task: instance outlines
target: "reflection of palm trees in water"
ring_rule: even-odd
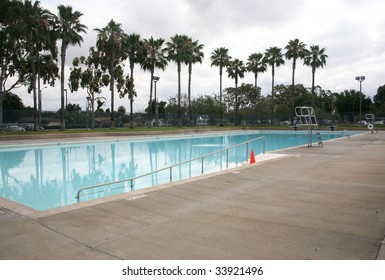
[[[121,162],[119,167],[118,178],[120,180],[136,177],[136,173],[138,166],[135,162],[134,157],[134,143],[130,143],[130,160],[127,167],[127,165],[125,162]],[[131,188],[131,185],[129,186],[131,191],[135,189],[134,188],[135,183],[134,181]]]
[[[11,198],[15,196],[16,192],[12,188],[9,183],[9,179],[12,179],[16,184],[20,185],[22,182],[17,177],[11,175],[9,171],[14,168],[19,167],[24,160],[27,151],[11,151],[9,152],[0,152],[0,166],[2,185],[0,189],[0,195]]]
[[[62,190],[63,192],[63,198],[66,205],[68,202],[67,195],[68,197],[68,188],[67,184],[68,180],[68,151],[69,153],[68,148],[61,148],[61,152],[62,170],[62,176],[63,186]]]
[[[20,178],[16,178],[16,176],[12,174],[13,169],[18,170],[24,163],[28,164],[27,155],[33,152],[29,153],[26,151],[9,151],[0,153],[0,166],[2,182],[0,189],[0,195],[9,198],[7,199],[15,200],[32,207],[38,209],[45,206],[44,198],[48,195],[53,202],[52,203],[51,208],[57,206],[62,196],[60,193],[60,188],[58,188],[56,179],[44,178],[44,165],[43,156],[44,154],[42,149],[34,149],[33,153],[34,171],[29,177],[28,174],[24,174],[26,179]]]

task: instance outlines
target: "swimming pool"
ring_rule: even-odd
[[[38,210],[45,210],[77,203],[77,194],[79,189],[104,183],[113,182],[134,177],[169,166],[263,136],[265,140],[265,150],[269,151],[307,144],[309,139],[306,131],[289,132],[285,131],[249,131],[245,133],[212,134],[202,135],[187,135],[176,137],[146,137],[139,139],[119,139],[111,141],[96,141],[92,143],[59,143],[42,146],[24,146],[0,149],[0,170],[1,174],[0,189],[0,196]],[[176,167],[172,171],[173,181],[201,175],[201,170],[204,166],[205,174],[226,169],[226,161],[230,167],[234,167],[245,161],[246,147],[241,146],[230,150],[226,153],[218,153],[205,158],[203,163],[198,161],[192,162]],[[159,173],[137,179],[132,185],[129,181],[81,192],[80,202],[121,193],[166,183],[170,181],[169,171],[165,170]],[[256,155],[262,152],[263,146],[261,141],[255,141],[248,146],[249,151],[253,150]],[[338,138],[348,134],[339,132],[326,133],[322,132],[322,140]]]

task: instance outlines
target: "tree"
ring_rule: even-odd
[[[133,80],[130,76],[130,74],[125,75],[124,77],[123,68],[118,69],[115,71],[116,75],[117,84],[117,88],[120,94],[121,99],[122,98],[127,95],[128,95],[130,102],[130,107],[131,113],[130,120],[131,118],[130,128],[133,128],[133,123],[132,125],[133,119],[133,100],[137,95],[136,91],[134,87]]]
[[[223,68],[226,68],[231,58],[232,57],[228,55],[228,49],[223,47],[214,50],[211,54],[211,67],[215,66],[219,67],[220,83],[220,87],[219,94],[221,113],[220,114],[220,126],[223,126],[223,116],[222,95],[222,80]]]
[[[368,112],[367,111],[372,103],[370,97],[367,97],[359,91],[351,89],[352,90],[346,90],[336,96],[336,109],[341,115],[345,114],[346,118],[351,120],[352,123],[354,123],[356,118],[355,119],[356,112],[360,110],[359,109],[360,99],[362,100],[362,107],[364,112]]]
[[[21,99],[18,95],[11,93],[13,92],[8,92],[4,94],[4,96],[3,105],[5,110],[23,110],[25,107]]]
[[[266,70],[266,63],[263,58],[263,54],[261,53],[252,53],[248,58],[247,64],[246,64],[248,73],[249,72],[252,72],[254,75],[254,87],[257,88],[258,84],[257,86],[258,73],[264,73]]]
[[[254,94],[252,94],[256,97],[249,100],[253,102],[254,106],[255,115],[256,115],[257,105],[256,103],[258,99],[258,95],[260,95],[260,90],[258,90],[257,79],[258,81],[258,73],[264,73],[266,70],[266,64],[263,58],[263,54],[261,53],[254,53],[249,56],[248,61],[246,65],[247,67],[247,71],[250,72],[254,73]]]
[[[130,71],[130,76],[126,76],[126,83],[129,87],[128,95],[130,102],[130,128],[134,128],[133,123],[133,104],[136,93],[134,89],[134,68],[135,64],[140,62],[142,58],[143,50],[143,43],[140,37],[140,34],[132,33],[126,37],[125,47],[129,61]]]
[[[315,75],[316,69],[320,67],[323,68],[326,64],[326,58],[329,57],[325,54],[326,50],[325,48],[320,49],[319,45],[313,45],[309,47],[311,48],[305,50],[304,64],[311,67],[312,69],[312,88],[311,92],[312,98],[312,106],[314,107],[314,97],[315,81]]]
[[[202,95],[197,97],[197,98],[192,100],[192,105],[193,109],[196,114],[206,115],[208,111],[212,114],[219,114],[220,110],[218,96],[216,95]]]
[[[190,126],[193,126],[192,114],[191,95],[191,85],[192,69],[192,65],[196,63],[202,63],[204,56],[204,52],[203,54],[202,50],[204,46],[203,44],[199,44],[199,41],[193,41],[190,37],[187,41],[186,61],[185,61],[188,66],[188,72],[189,76],[188,81],[188,92],[189,114]]]
[[[64,109],[65,105],[64,100],[65,94],[64,96],[65,85],[64,87],[65,77],[65,67],[66,53],[68,46],[78,44],[80,47],[83,39],[80,33],[86,33],[87,27],[80,23],[80,18],[83,14],[78,11],[73,11],[71,6],[58,5],[58,11],[57,24],[56,26],[59,38],[61,39],[61,46],[60,50],[61,66],[60,74],[61,84],[61,129],[64,130],[65,128],[65,120]]]
[[[237,127],[238,123],[238,84],[239,78],[243,78],[246,71],[246,68],[243,62],[244,61],[242,61],[238,59],[234,59],[229,62],[227,67],[228,77],[234,79],[235,83],[235,124]]]
[[[305,56],[306,44],[305,44],[298,39],[294,39],[289,41],[285,48],[286,52],[285,57],[290,60],[291,59],[293,60],[292,67],[292,77],[291,98],[291,117],[292,125],[294,125],[294,114],[295,114],[294,110],[295,99],[294,101],[295,92],[294,94],[295,86],[295,75],[296,65],[297,59],[303,59]]]
[[[272,119],[273,125],[275,122],[275,96],[274,87],[275,71],[275,67],[278,67],[284,64],[284,61],[283,56],[281,52],[281,48],[275,47],[270,47],[270,48],[266,50],[265,54],[264,59],[267,64],[271,66],[272,74],[272,91],[271,89],[272,96],[271,94],[272,100]]]
[[[69,85],[71,92],[78,91],[79,87],[87,90],[87,98],[90,102],[91,108],[91,129],[94,129],[95,123],[95,108],[94,104],[97,99],[95,96],[96,93],[100,93],[103,86],[107,86],[109,83],[109,76],[103,73],[102,69],[100,69],[100,53],[94,50],[94,48],[90,48],[89,55],[87,58],[83,56],[79,58],[75,57],[73,61],[73,67],[70,72]]]
[[[18,20],[18,14],[15,8],[18,4],[14,1],[1,1],[0,4],[0,126],[3,122],[3,115],[2,111],[3,105],[3,100],[7,92],[11,92],[15,88],[21,86],[25,81],[25,77],[19,69],[22,68],[26,68],[24,57],[25,55],[23,49],[24,46],[22,41],[18,37],[15,31],[16,23]],[[11,83],[6,83],[11,80]],[[14,79],[7,79],[11,77]]]
[[[144,40],[144,56],[141,62],[142,69],[146,71],[150,71],[150,94],[148,106],[149,106],[153,103],[152,99],[153,85],[154,73],[156,69],[164,70],[168,63],[166,55],[166,51],[164,45],[165,40],[162,38],[155,39],[152,37]],[[151,115],[151,110],[148,110],[149,116]]]
[[[380,107],[384,105],[385,103],[385,85],[378,87],[377,93],[373,98],[374,104],[377,106],[375,107]]]
[[[23,2],[15,2],[13,14],[18,16],[13,22],[14,24],[13,29],[15,37],[17,37],[23,42],[27,60],[31,70],[30,74],[30,87],[33,93],[34,113],[34,130],[39,130],[37,103],[36,78],[37,74],[36,68],[36,64],[38,60],[39,54],[42,51],[50,51],[53,57],[57,56],[55,41],[53,34],[54,18],[52,13],[47,10],[42,8],[39,1],[35,1],[32,5],[32,1],[25,1]],[[25,74],[26,69],[19,69],[21,76]]]
[[[166,43],[166,50],[168,55],[168,59],[169,61],[173,61],[177,64],[178,82],[178,126],[180,127],[182,126],[182,122],[181,115],[182,117],[181,108],[181,64],[186,61],[186,42],[188,41],[188,37],[185,35],[179,35],[177,34],[172,37],[171,37],[170,41]]]
[[[124,32],[121,27],[121,24],[114,22],[116,21],[111,20],[104,29],[94,29],[98,32],[96,45],[103,58],[102,63],[102,67],[108,71],[110,78],[110,83],[109,81],[111,96],[111,129],[115,129],[114,106],[114,101],[115,79],[115,70],[122,62],[126,58],[124,51],[123,44],[126,40],[127,35]]]

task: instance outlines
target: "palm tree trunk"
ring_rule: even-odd
[[[235,80],[235,126],[238,126],[238,86],[237,77]]]
[[[291,101],[291,122],[294,127],[294,108],[295,104],[294,100],[295,88],[295,77],[296,61],[294,57],[293,61],[292,74],[292,78]]]
[[[133,119],[133,98],[134,97],[130,98],[130,124],[129,128],[132,129],[134,128]]]
[[[4,78],[5,74],[5,71],[6,67],[4,62],[2,58],[1,63],[0,81],[0,127],[3,123],[3,101],[5,93],[5,88],[3,85]]]
[[[182,127],[181,109],[181,77],[181,63],[179,62],[177,63],[178,79],[178,127]]]
[[[65,114],[64,95],[64,81],[65,69],[66,47],[64,43],[65,42],[62,42],[61,51],[61,93],[61,130],[65,130]]]
[[[314,109],[315,101],[314,91],[315,87],[315,67],[313,67],[312,72],[312,91],[311,89],[312,95],[312,106]]]
[[[274,83],[275,72],[274,63],[272,66],[272,123],[274,126],[275,122],[275,100]]]
[[[115,125],[114,108],[114,79],[113,74],[114,64],[113,59],[114,61],[114,57],[113,55],[110,64],[110,82],[111,100],[111,104],[110,121],[111,119],[110,129],[115,129]]]
[[[130,103],[130,123],[129,128],[134,128],[133,121],[133,111],[134,87],[134,76],[133,78],[134,72],[134,64],[130,64],[130,80],[131,78],[130,87],[130,91],[129,95]]]
[[[151,113],[152,101],[153,85],[154,69],[153,67],[151,70],[150,88],[150,97],[148,105],[148,114],[150,125],[151,123]]]
[[[36,84],[36,71],[35,62],[35,58],[33,58],[32,61],[32,83],[33,95],[34,113],[34,130],[37,131],[38,131],[38,118],[37,101]]]
[[[223,113],[222,96],[222,67],[219,68],[220,74],[220,126],[224,126],[223,121]]]
[[[258,87],[257,84],[258,76],[258,72],[255,72],[255,83],[254,87],[255,91],[254,113],[254,125],[256,125],[256,121],[257,109],[257,93],[258,95],[257,91]]]
[[[192,68],[192,63],[189,63],[189,70],[188,87],[188,91],[189,113],[189,125],[192,126],[193,126],[192,114],[191,97],[191,84]]]

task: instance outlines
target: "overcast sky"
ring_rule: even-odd
[[[309,45],[318,45],[325,48],[328,56],[326,67],[316,70],[316,84],[327,90],[341,92],[346,89],[359,89],[359,83],[355,80],[355,76],[366,76],[363,86],[363,93],[371,97],[376,94],[378,87],[385,84],[385,18],[383,14],[385,10],[385,0],[325,0],[321,1],[299,0],[121,0],[59,0],[41,0],[41,6],[55,13],[59,4],[70,5],[76,10],[84,13],[80,21],[88,27],[88,33],[83,35],[84,41],[81,47],[71,45],[67,52],[67,67],[66,80],[69,76],[69,68],[75,56],[88,55],[89,47],[94,46],[96,41],[96,32],[92,29],[105,27],[111,19],[122,24],[122,28],[127,34],[138,33],[144,38],[164,38],[167,42],[174,34],[185,34],[204,45],[205,58],[202,64],[193,65],[192,88],[192,96],[206,95],[219,92],[219,71],[217,67],[211,67],[210,55],[213,50],[220,47],[227,47],[231,56],[242,60],[246,63],[249,55],[256,52],[264,53],[267,48],[276,46],[283,49],[290,40],[297,38]],[[167,97],[174,97],[177,93],[177,73],[175,63],[170,62],[166,70],[154,73],[161,78],[157,85],[157,95],[160,100],[167,101]],[[134,110],[139,111],[145,108],[149,98],[150,74],[135,66],[135,83],[138,96],[134,103]],[[57,80],[57,87],[43,89],[43,110],[57,110],[60,106],[60,82]],[[275,84],[291,84],[291,61],[286,60],[285,65],[276,69]],[[301,63],[297,64],[296,83],[300,83],[307,87],[311,87],[311,69]],[[267,72],[259,75],[259,84],[265,97],[271,91],[271,68]],[[68,102],[77,103],[85,110],[85,90],[74,93],[68,93]],[[187,93],[187,66],[182,68],[182,92]],[[20,91],[16,92],[22,97],[25,104],[32,106],[32,96]],[[128,99],[120,99],[116,94],[115,106],[124,105],[129,113]],[[224,72],[223,87],[234,87],[234,82]],[[240,83],[253,83],[253,73],[247,73]],[[108,100],[109,107],[110,92],[105,88],[102,93]]]

